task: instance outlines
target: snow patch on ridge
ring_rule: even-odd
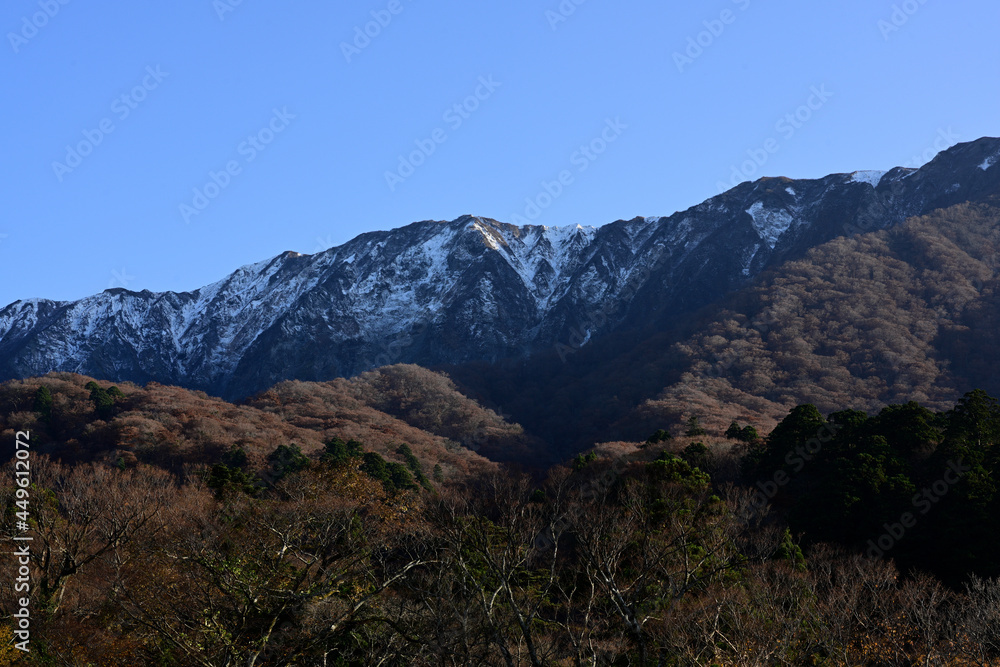
[[[750,275],[750,270],[753,260],[757,253],[760,248],[760,244],[754,244],[753,248],[744,264],[742,271],[742,275],[749,277]]]
[[[498,253],[516,274],[532,298],[539,314],[547,312],[551,304],[564,294],[571,276],[580,262],[580,250],[592,244],[598,228],[576,224],[556,227],[537,225],[515,227],[476,217],[467,229],[478,232],[487,248]]]
[[[493,250],[499,250],[500,247],[495,237],[497,235],[497,231],[488,226],[483,224],[478,219],[475,223],[473,223],[472,228],[478,231],[481,235],[485,244]]]
[[[883,176],[887,173],[886,171],[870,170],[864,170],[851,173],[851,182],[864,183],[877,187]]]
[[[999,153],[986,159],[984,162],[979,165],[979,169],[986,171],[992,167],[1000,158],[1000,153]]]
[[[794,222],[793,216],[784,210],[766,210],[762,202],[757,202],[746,211],[751,217],[753,221],[753,227],[760,237],[771,249],[775,247],[779,238]]]

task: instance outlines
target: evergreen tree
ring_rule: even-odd
[[[360,470],[374,479],[380,481],[388,493],[393,494],[400,490],[409,489],[418,489],[410,472],[404,464],[393,462],[387,462],[382,456],[375,452],[366,452],[363,456],[363,460]]]
[[[432,490],[432,486],[423,471],[422,465],[418,458],[413,453],[410,447],[404,443],[397,448],[397,454],[401,455],[416,479],[417,483],[424,488],[428,490]]]
[[[360,441],[353,439],[349,439],[346,444],[347,454],[350,457],[361,457],[365,453],[363,445]]]
[[[244,469],[248,461],[248,456],[246,451],[243,447],[235,446],[229,450],[223,458],[223,463],[232,468]]]
[[[698,416],[692,415],[687,422],[687,428],[684,434],[689,437],[694,437],[707,435],[707,431],[701,426]]]
[[[259,487],[255,478],[237,467],[231,467],[219,462],[204,473],[204,480],[207,487],[212,490],[217,497],[221,497],[228,493],[242,493],[253,496],[258,492]]]
[[[646,444],[650,445],[655,444],[666,441],[672,439],[672,435],[667,431],[663,429],[659,429],[646,439]]]
[[[388,475],[391,482],[391,487],[386,487],[390,494],[396,490],[415,490],[418,488],[409,470],[405,465],[394,462],[387,462],[386,469]]]
[[[906,453],[929,453],[943,438],[939,416],[915,402],[912,401],[904,405],[890,405],[883,408],[871,423],[871,428],[877,433],[886,437],[895,448]]]
[[[681,454],[681,458],[693,468],[698,468],[702,470],[707,470],[708,466],[708,449],[702,442],[695,442],[685,448]]]
[[[372,478],[381,482],[385,485],[391,483],[385,459],[379,454],[375,452],[365,452],[362,457],[363,461],[360,470]]]
[[[581,453],[576,456],[573,460],[572,466],[574,471],[580,471],[598,458],[595,452],[590,452],[585,455]]]
[[[951,440],[961,440],[979,448],[1000,443],[1000,407],[997,400],[982,390],[978,389],[965,394],[948,416],[947,434]]]
[[[325,444],[324,450],[321,456],[321,461],[334,465],[338,465],[346,462],[349,458],[347,446],[346,442],[338,437],[334,437]]]
[[[776,471],[794,468],[797,464],[789,464],[789,457],[793,457],[797,461],[807,461],[797,453],[812,441],[814,450],[817,444],[825,446],[818,438],[826,436],[827,430],[821,430],[828,424],[816,407],[810,404],[804,404],[795,407],[774,429],[767,438],[763,446],[752,448],[746,460],[748,473],[757,479],[770,478]]]
[[[40,414],[43,421],[48,421],[51,417],[53,401],[51,394],[48,388],[44,385],[39,387],[35,394],[34,401],[34,411]]]
[[[334,465],[339,465],[345,463],[354,458],[360,458],[365,454],[362,442],[352,439],[345,442],[342,438],[335,437],[326,442],[325,447],[320,457],[321,461]]]
[[[757,431],[751,424],[741,428],[735,420],[733,420],[725,433],[725,437],[749,444],[753,443],[759,439],[759,435]]]
[[[304,469],[309,466],[309,460],[301,451],[298,445],[294,444],[286,445],[280,445],[267,457],[272,466],[272,474],[275,481],[279,480],[287,475]]]
[[[115,404],[114,398],[105,390],[92,382],[93,386],[90,391],[90,398],[94,405],[95,412],[99,419],[106,420],[112,418],[114,414]]]

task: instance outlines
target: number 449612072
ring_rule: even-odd
[[[17,499],[16,504],[19,510],[16,514],[18,526],[22,531],[27,530],[29,495],[28,487],[30,486],[30,466],[29,462],[30,450],[29,440],[30,436],[30,431],[18,431],[16,435],[15,468],[15,473],[17,485],[16,495]]]

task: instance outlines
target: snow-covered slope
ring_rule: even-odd
[[[0,379],[43,374],[51,370],[74,371],[108,379],[175,383],[230,397],[244,396],[287,378],[324,379],[398,362],[437,364],[496,360],[553,350],[564,358],[600,334],[627,327],[654,326],[707,304],[752,280],[762,270],[836,236],[883,228],[923,211],[995,193],[1000,172],[980,166],[1000,152],[1000,140],[986,139],[953,147],[919,170],[838,174],[815,180],[764,179],[746,183],[686,211],[666,217],[640,217],[595,227],[520,227],[469,215],[449,222],[423,221],[390,231],[364,234],[343,245],[311,256],[290,252],[240,269],[219,282],[189,293],[152,293],[114,289],[76,302],[18,301],[0,311]]]

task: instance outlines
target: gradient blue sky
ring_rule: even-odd
[[[266,2],[255,0],[177,0],[170,3],[87,3],[80,0],[8,0],[0,10],[0,78],[3,82],[0,241],[0,305],[31,296],[71,300],[115,286],[158,291],[192,289],[219,279],[238,267],[289,250],[311,253],[368,231],[470,213],[509,221],[565,169],[573,179],[534,221],[545,225],[597,225],[638,215],[667,215],[713,196],[747,158],[773,138],[779,148],[753,175],[804,177],[912,163],[946,135],[965,141],[1000,134],[998,8],[993,0],[792,2],[730,0],[690,3],[584,1],[556,23],[560,0],[521,3],[397,0]],[[434,134],[445,139],[408,178],[390,188],[384,174]],[[179,208],[229,163],[237,172],[200,213],[185,220]],[[57,174],[53,164],[102,124],[113,128],[72,171]],[[401,11],[348,61],[341,46],[389,6]],[[246,140],[271,124],[275,108],[295,115],[257,155]],[[832,94],[792,130],[778,121],[808,102],[814,86]],[[594,160],[577,151],[600,138],[609,118],[626,125]],[[700,38],[707,47],[679,68],[675,55]],[[465,118],[445,113],[479,91]],[[145,83],[127,113],[120,97]],[[479,83],[481,77],[500,84],[491,92]],[[146,74],[157,67],[166,75],[160,82]]]

